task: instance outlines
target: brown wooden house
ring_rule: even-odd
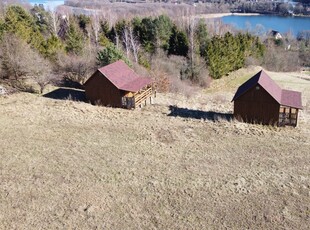
[[[301,96],[300,92],[282,89],[262,70],[240,86],[237,91],[232,101],[234,101],[234,116],[237,120],[253,123],[258,123],[270,125],[284,126],[286,125],[295,126],[297,125],[298,113],[299,109],[302,109]]]
[[[152,101],[153,89],[153,83],[152,79],[138,76],[130,67],[121,60],[118,61],[98,69],[84,84],[86,97],[91,103],[114,107],[129,108],[127,109],[135,108],[139,106],[141,107],[144,102],[146,104],[147,100]]]

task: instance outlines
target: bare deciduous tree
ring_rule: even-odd
[[[0,50],[1,62],[2,71],[3,75],[2,77],[10,79],[15,78],[13,79],[17,80],[22,77],[38,72],[37,67],[39,62],[40,64],[41,60],[36,52],[31,49],[29,45],[15,35],[11,34],[5,34],[3,37]]]
[[[55,10],[54,10],[50,12],[51,18],[51,25],[52,33],[56,36],[58,36],[58,32],[60,28],[61,15]]]
[[[191,17],[188,19],[187,30],[189,41],[189,55],[191,67],[193,68],[194,60],[195,62],[196,46],[195,36],[196,24],[197,20],[195,20],[195,17]]]
[[[140,48],[140,44],[138,38],[136,38],[134,34],[133,29],[130,25],[128,29],[129,31],[129,35],[130,39],[131,47],[136,64],[137,62],[138,64],[138,53]]]
[[[0,49],[1,65],[2,69],[2,77],[7,79],[13,86],[22,90],[28,90],[29,86],[25,84],[25,80],[31,80],[36,82],[40,86],[40,90],[41,94],[46,85],[50,83],[56,79],[55,75],[52,74],[51,66],[49,62],[42,57],[35,51],[25,42],[16,36],[12,34],[5,34],[3,38],[2,43]]]
[[[61,81],[61,78],[55,74],[50,71],[46,71],[48,72],[42,73],[42,75],[34,75],[32,79],[39,85],[40,89],[40,93],[42,94],[46,86],[50,84],[56,84]]]
[[[122,37],[123,43],[126,53],[127,58],[129,58],[130,54],[130,40],[129,31],[127,27],[128,26],[125,26],[122,32]]]
[[[73,14],[72,10],[70,10],[72,9],[65,6],[58,6],[57,9],[58,14],[62,17],[60,18],[64,20],[65,18],[68,23],[68,27],[70,24],[70,18]]]
[[[91,51],[83,51],[82,55],[79,56],[74,54],[69,55],[63,54],[59,54],[57,64],[58,62],[58,71],[63,74],[64,78],[77,83],[83,84],[94,70],[95,70],[96,66],[96,58],[95,60],[96,54]]]
[[[100,27],[100,23],[103,17],[102,14],[102,12],[97,10],[93,10],[91,14],[91,27],[93,31],[95,39],[95,42],[96,46],[98,45],[99,37]]]
[[[134,33],[133,28],[130,24],[129,26],[125,26],[122,32],[122,40],[126,55],[128,59],[132,53],[132,55],[133,57],[135,62],[138,63],[138,54],[140,46],[140,44]]]

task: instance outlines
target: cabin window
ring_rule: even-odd
[[[279,125],[282,126],[289,125],[296,126],[297,122],[297,119],[298,109],[289,107],[281,106],[279,112]]]
[[[123,107],[128,109],[135,108],[135,104],[134,97],[122,97],[122,105]]]
[[[126,97],[122,97],[122,106],[125,107],[126,107],[127,103],[126,101]]]

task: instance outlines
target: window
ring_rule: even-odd
[[[281,106],[279,112],[279,125],[282,126],[289,125],[296,126],[297,122],[297,119],[298,109],[289,107]]]

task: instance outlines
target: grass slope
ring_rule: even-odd
[[[87,103],[64,100],[55,100],[24,93],[0,97],[1,112],[0,117],[0,229],[93,229],[97,228],[116,229],[218,229],[226,228],[241,229],[248,228],[255,229],[270,228],[307,229],[310,224],[310,139],[309,110],[302,111],[299,126],[295,128],[279,128],[228,121],[220,115],[233,111],[231,101],[235,88],[227,86],[227,92],[199,93],[190,98],[174,94],[159,95],[155,100],[155,105],[132,111],[93,106]],[[309,100],[310,82],[303,79],[303,96]],[[285,85],[290,80],[292,87],[302,80],[285,74]],[[170,116],[170,104],[179,112],[178,116]],[[213,114],[218,121],[213,121]]]

